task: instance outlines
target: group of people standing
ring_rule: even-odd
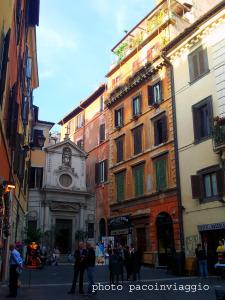
[[[200,243],[198,244],[197,245],[197,249],[196,247],[195,252],[197,260],[199,275],[202,277],[207,277],[208,275],[208,267],[207,258],[208,260],[207,254],[207,250],[205,246]],[[215,265],[215,269],[216,268],[224,264],[225,267],[225,245],[224,240],[220,240],[216,250],[217,254],[217,264]]]
[[[124,266],[126,270],[127,281],[128,280],[133,279],[131,280],[136,281],[138,276],[139,281],[140,279],[141,257],[141,255],[139,251],[135,250],[135,249],[132,244],[130,247],[126,245],[123,248],[122,245],[117,245],[117,247],[113,248],[108,247],[109,261],[110,283],[114,283],[116,278],[116,282],[118,285],[119,277],[121,277],[121,281],[123,282],[124,278]]]

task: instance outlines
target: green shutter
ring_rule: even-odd
[[[141,166],[135,167],[134,172],[135,188],[135,196],[137,197],[143,195],[144,191],[144,185],[143,187],[144,179],[144,175],[143,173],[144,167],[142,164]]]
[[[117,193],[117,201],[120,201],[124,200],[124,172],[122,173],[120,173],[116,175]]]
[[[156,190],[160,191],[165,189],[167,186],[167,173],[166,158],[164,158],[159,160],[155,162],[156,176]]]

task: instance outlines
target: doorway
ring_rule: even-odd
[[[156,223],[157,230],[158,246],[158,257],[159,265],[162,266],[166,266],[170,265],[171,260],[174,250],[174,243],[173,226],[173,222],[171,217],[168,213],[164,212],[162,212],[157,216]]]
[[[146,250],[147,245],[146,240],[146,230],[143,226],[142,228],[136,228],[137,240],[137,249],[139,252],[141,256],[142,258],[143,256],[143,254]]]
[[[218,256],[216,251],[218,244],[219,240],[224,239],[225,237],[225,229],[220,229],[216,230],[211,230],[203,231],[199,232],[201,233],[202,244],[206,246],[207,254],[208,268],[210,273],[215,273],[215,269],[214,266],[217,262],[218,260]]]
[[[72,220],[64,219],[56,219],[55,228],[55,245],[53,245],[59,248],[60,253],[65,254],[71,253],[72,249]]]

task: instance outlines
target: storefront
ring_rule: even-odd
[[[132,244],[132,235],[131,220],[129,215],[124,215],[126,216],[120,216],[108,219],[108,225],[109,235],[114,237],[114,245],[115,245],[119,244],[123,246]]]
[[[216,223],[208,224],[198,225],[198,229],[201,237],[202,243],[204,246],[207,252],[208,263],[208,267],[210,272],[214,272],[214,266],[217,262],[218,260],[218,256],[216,250],[220,239],[225,239],[225,222],[221,222],[223,223]]]

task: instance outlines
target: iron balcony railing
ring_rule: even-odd
[[[219,150],[217,149],[220,148],[225,147],[225,122],[222,123],[222,124],[218,122],[218,123],[214,125],[213,134],[214,146],[215,150]]]

